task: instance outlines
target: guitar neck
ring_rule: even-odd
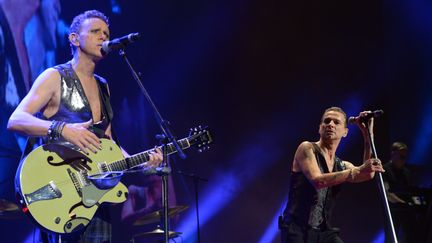
[[[136,154],[124,159],[110,163],[108,167],[110,171],[124,171],[143,164],[147,162],[150,158],[150,153],[154,151],[156,149],[150,149],[143,152]],[[177,141],[181,149],[186,149],[190,147],[190,143],[188,139],[189,138],[185,138]],[[169,155],[176,153],[177,151],[173,143],[170,143],[166,145],[165,150],[166,154]],[[158,146],[157,148],[161,149],[163,152],[164,146]]]

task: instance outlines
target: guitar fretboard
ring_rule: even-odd
[[[123,171],[143,164],[149,160],[150,158],[150,153],[155,151],[156,148],[154,148],[131,156],[127,158],[113,162],[109,164],[108,165],[108,170],[111,171]],[[181,149],[186,149],[190,147],[190,143],[188,139],[189,138],[185,138],[177,141]],[[170,143],[166,145],[166,151],[167,155],[169,155],[177,152],[173,143]],[[163,150],[163,146],[159,146],[158,148],[162,150]]]

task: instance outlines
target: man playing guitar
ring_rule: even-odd
[[[73,56],[72,60],[67,63],[45,70],[35,81],[31,89],[10,117],[7,129],[32,137],[43,137],[44,143],[53,144],[60,144],[74,149],[88,155],[97,154],[102,148],[101,139],[89,129],[95,123],[101,124],[100,129],[103,137],[112,139],[112,111],[109,100],[109,92],[106,80],[94,73],[96,65],[103,57],[101,50],[102,43],[110,38],[108,18],[100,11],[92,10],[83,13],[75,17],[70,27],[69,40]],[[99,242],[110,241],[111,230],[109,222],[104,216],[96,216],[89,224],[83,235],[75,236],[84,242],[86,237]],[[159,148],[147,153],[148,158],[147,165],[156,166],[162,161],[162,154]],[[70,239],[62,236],[62,242],[70,240],[76,241],[76,238]],[[97,232],[98,240],[93,232]],[[51,189],[53,189],[53,183],[50,183]],[[71,213],[71,218],[77,217]],[[128,153],[123,151],[126,158]],[[28,144],[29,148],[35,144]],[[103,214],[102,209],[97,212]]]

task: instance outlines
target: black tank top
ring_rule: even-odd
[[[340,189],[340,185],[320,189],[316,189],[309,181],[302,172],[295,172],[291,171],[291,181],[288,202],[283,214],[284,216],[284,221],[288,223],[293,222],[303,227],[311,227],[318,228],[325,227],[330,228],[329,221],[333,204],[336,197]],[[317,162],[319,168],[322,173],[329,173],[325,159],[321,153],[319,147],[314,143],[312,143],[314,152]],[[334,161],[334,165],[333,172],[345,170],[345,166],[343,165],[342,160],[335,156]]]

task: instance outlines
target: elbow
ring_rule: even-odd
[[[18,128],[17,127],[16,121],[11,117],[8,121],[7,126],[7,130],[10,131],[17,131]]]
[[[322,189],[328,186],[323,182],[323,181],[318,178],[315,178],[311,180],[311,182],[315,189],[320,190],[318,189]]]
[[[7,130],[13,132],[18,132],[18,133],[22,132],[22,127],[19,119],[12,114],[8,121],[7,126]]]

